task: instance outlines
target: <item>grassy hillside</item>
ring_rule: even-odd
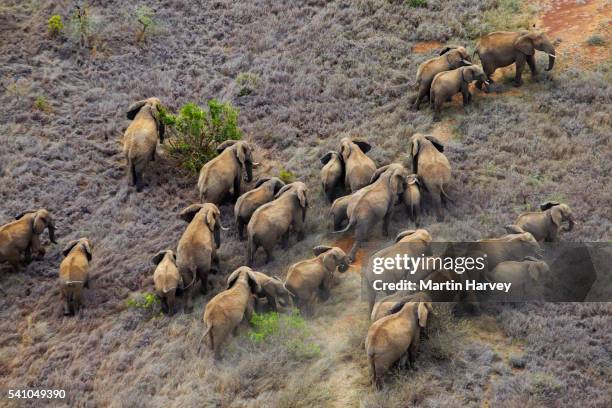
[[[186,225],[176,216],[183,207],[197,201],[196,176],[184,175],[163,151],[146,177],[150,185],[140,194],[127,186],[120,138],[128,124],[124,110],[135,100],[157,95],[173,112],[187,102],[202,103],[212,97],[232,102],[241,109],[239,123],[247,138],[259,146],[255,159],[264,161],[254,176],[290,171],[310,186],[311,208],[307,218],[307,237],[260,270],[283,276],[289,264],[310,256],[312,247],[336,239],[328,234],[327,208],[318,181],[319,157],[346,135],[359,135],[374,144],[370,156],[380,165],[406,160],[408,138],[416,131],[432,132],[445,140],[453,172],[451,215],[441,224],[427,214],[423,221],[435,240],[468,240],[496,235],[521,212],[551,198],[566,201],[581,224],[562,239],[577,241],[610,241],[612,196],[609,105],[612,99],[608,42],[601,44],[609,57],[583,67],[570,47],[559,59],[557,67],[534,83],[527,72],[523,88],[514,89],[502,72],[492,94],[475,93],[473,105],[464,110],[458,100],[444,109],[442,122],[433,124],[429,107],[415,113],[409,109],[417,65],[436,54],[437,43],[474,45],[480,34],[496,29],[525,28],[538,21],[538,9],[513,0],[428,0],[425,8],[412,1],[177,1],[154,2],[153,25],[140,34],[142,8],[122,1],[89,1],[89,23],[84,42],[69,20],[75,9],[72,1],[13,1],[0,2],[0,224],[26,209],[45,207],[56,217],[59,245],[48,247],[46,257],[16,274],[0,273],[0,285],[7,295],[0,297],[0,390],[20,386],[66,389],[70,406],[154,407],[249,406],[518,406],[609,406],[611,308],[605,304],[523,305],[492,307],[484,316],[455,318],[442,305],[417,363],[420,371],[392,374],[386,391],[375,393],[369,387],[363,342],[368,322],[365,304],[358,299],[360,283],[357,267],[341,277],[329,300],[310,319],[282,322],[280,333],[256,342],[243,332],[219,363],[195,353],[202,332],[201,313],[208,298],[196,297],[194,314],[166,318],[140,300],[152,287],[150,259],[157,251],[174,246]],[[85,235],[95,242],[91,289],[86,292],[81,318],[63,318],[56,279],[62,243]],[[217,294],[226,273],[243,264],[246,252],[234,228],[223,236],[220,252],[222,274],[211,277]],[[48,34],[47,21],[52,14],[64,15],[65,30],[59,37]],[[398,213],[392,224],[392,233],[412,225]],[[224,224],[233,226],[232,206],[221,207]],[[545,65],[545,56],[538,56],[540,71]],[[248,93],[241,78],[251,78]]]

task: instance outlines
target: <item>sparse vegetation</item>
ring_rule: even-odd
[[[417,8],[417,7],[426,8],[428,5],[427,0],[408,0],[407,2],[410,7]]]
[[[162,120],[170,129],[170,137],[166,146],[169,154],[179,161],[181,166],[190,173],[197,173],[205,163],[217,155],[216,149],[219,144],[227,140],[237,140],[242,138],[242,133],[237,124],[239,111],[230,102],[222,103],[213,99],[207,102],[207,108],[203,108],[193,103],[187,103],[179,111],[178,115],[173,115],[163,110],[161,114]]]
[[[137,5],[134,12],[136,21],[140,24],[136,38],[138,42],[145,40],[147,35],[152,36],[155,32],[158,25],[155,14],[155,11],[149,7],[145,5]]]
[[[294,182],[296,180],[296,176],[292,172],[285,169],[286,168],[281,167],[279,170],[279,178],[286,184]]]
[[[598,34],[593,34],[586,41],[588,45],[593,46],[602,46],[606,45],[606,43],[605,39],[602,35]]]
[[[49,34],[53,36],[56,36],[61,34],[64,29],[64,26],[62,16],[58,15],[54,15],[49,18],[47,25]]]
[[[236,78],[236,84],[238,87],[238,96],[240,97],[249,95],[256,89],[259,79],[259,78],[255,73],[244,72],[239,74]]]
[[[142,294],[135,298],[131,298],[126,301],[126,304],[128,307],[150,312],[155,310],[159,306],[160,302],[158,297],[153,293],[148,292]]]
[[[35,100],[34,105],[37,109],[41,111],[46,113],[50,112],[51,109],[49,104],[47,100],[44,96],[37,96]]]

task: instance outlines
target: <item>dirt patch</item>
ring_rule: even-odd
[[[348,254],[354,242],[354,238],[346,236],[335,241],[333,245],[339,247]],[[363,249],[359,249],[356,254],[355,261],[351,264],[351,268],[348,270],[354,271],[360,273],[361,268],[363,260],[365,255],[365,251]]]
[[[612,3],[605,0],[588,0],[582,1],[560,0],[546,0],[541,2],[543,10],[537,25],[546,32],[551,39],[560,41],[556,48],[558,57],[556,63],[563,67],[581,65],[589,66],[600,62],[609,59],[610,28],[612,16]],[[594,35],[600,35],[604,41],[604,45],[588,45],[587,40]]]
[[[431,134],[442,142],[445,143],[452,139],[452,138],[456,124],[455,120],[445,118],[440,122],[434,125],[431,131]],[[461,102],[458,103],[461,104]]]
[[[423,42],[418,42],[413,46],[412,51],[415,53],[420,54],[424,54],[428,53],[432,50],[439,49],[444,45],[440,42],[436,41],[421,41]]]

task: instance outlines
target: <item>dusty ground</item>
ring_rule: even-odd
[[[565,53],[551,73],[541,73],[541,83],[534,84],[527,73],[524,86],[517,90],[503,80],[494,94],[475,94],[474,104],[466,109],[455,103],[444,109],[441,123],[432,123],[430,110],[409,111],[413,78],[418,64],[436,54],[437,44],[458,43],[470,46],[486,30],[527,28],[538,15],[522,15],[519,1],[431,1],[428,8],[411,9],[403,2],[380,0],[285,3],[265,0],[249,2],[187,2],[169,0],[156,4],[157,31],[139,43],[133,3],[91,1],[92,35],[86,48],[68,33],[56,39],[46,33],[47,18],[55,12],[68,17],[74,10],[72,1],[3,1],[0,7],[0,202],[0,223],[29,208],[46,207],[56,216],[60,246],[49,246],[44,259],[15,274],[0,273],[0,285],[7,294],[0,298],[0,390],[23,386],[67,389],[69,397],[64,406],[146,407],[315,406],[405,407],[410,406],[609,406],[611,309],[605,304],[523,305],[492,306],[480,317],[455,317],[441,304],[428,341],[423,343],[417,372],[391,372],[384,392],[374,392],[368,386],[363,341],[368,326],[357,267],[339,277],[330,300],[320,305],[306,323],[308,332],[282,334],[263,344],[254,344],[244,332],[231,344],[220,364],[194,352],[202,330],[200,319],[207,298],[197,297],[195,314],[164,318],[153,310],[128,307],[126,301],[152,290],[150,257],[161,249],[174,246],[185,226],[176,213],[196,200],[195,177],[182,176],[162,152],[147,176],[150,185],[140,194],[127,187],[119,141],[126,124],[124,109],[134,100],[155,94],[173,110],[187,102],[218,98],[231,101],[241,109],[240,124],[248,138],[259,145],[256,159],[265,161],[255,175],[276,174],[284,167],[309,185],[312,205],[307,221],[308,236],[260,270],[282,276],[290,263],[310,256],[311,247],[340,239],[327,233],[328,218],[318,179],[319,157],[347,134],[364,136],[375,146],[370,154],[378,165],[405,160],[408,137],[415,131],[431,132],[445,140],[454,178],[451,193],[456,202],[443,224],[426,214],[423,221],[436,240],[470,240],[501,234],[517,214],[549,198],[569,202],[582,224],[562,239],[609,241],[611,236],[610,64],[605,61],[584,68]],[[86,292],[84,314],[78,318],[62,318],[56,281],[62,243],[86,235],[95,242],[91,289]],[[244,247],[233,230],[224,235],[220,252],[223,274],[213,277],[212,293],[217,293],[226,274],[244,262]],[[574,31],[577,45],[599,31],[609,8],[598,2],[580,37],[576,30],[558,29],[558,37]],[[260,80],[252,95],[239,97],[235,78],[244,71],[256,74]],[[392,233],[413,226],[398,213],[393,220]],[[292,352],[286,345],[293,342],[320,350],[316,353]],[[222,206],[224,224],[232,226],[232,206]],[[542,21],[569,21],[546,16],[564,8],[543,9]],[[380,247],[388,243],[377,229],[371,234]],[[511,357],[525,360],[525,368],[514,368]],[[341,237],[338,245],[348,249],[351,240]],[[592,49],[609,54],[609,43]]]

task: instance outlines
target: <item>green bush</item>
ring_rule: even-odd
[[[149,7],[145,5],[136,6],[134,14],[137,22],[141,24],[140,30],[137,36],[137,40],[140,41],[144,40],[146,34],[153,35],[156,31],[158,25],[157,21],[155,17],[155,11]]]
[[[48,102],[44,96],[38,96],[35,101],[34,104],[37,109],[44,112],[50,112],[50,106]]]
[[[424,8],[428,6],[427,0],[408,0],[408,5],[411,7],[416,8],[420,7]]]
[[[158,297],[154,293],[146,292],[141,297],[137,298],[128,299],[126,303],[128,307],[137,309],[142,310],[151,311],[155,309],[160,303]]]
[[[227,140],[238,140],[242,138],[242,132],[238,127],[237,123],[239,111],[229,102],[223,103],[214,99],[207,101],[207,110],[194,103],[188,103],[183,106],[177,115],[172,115],[162,109],[160,116],[162,121],[168,126],[169,136],[166,148],[170,155],[179,161],[184,169],[191,173],[198,173],[202,166],[217,155],[216,149],[219,144]]]
[[[63,23],[62,16],[58,15],[54,15],[49,18],[48,23],[48,31],[51,35],[55,36],[61,34],[61,33],[64,29],[64,25]]]
[[[256,74],[250,73],[243,73],[245,72],[239,74],[236,78],[236,83],[239,89],[238,94],[239,97],[246,96],[252,93],[255,89],[258,83],[259,78]]]
[[[294,182],[296,178],[295,174],[281,167],[279,170],[279,177],[284,183],[288,184]]]
[[[270,336],[278,334],[280,327],[280,315],[275,312],[260,314],[254,312],[251,321],[253,328],[248,335],[251,340],[257,343],[260,343]]]

